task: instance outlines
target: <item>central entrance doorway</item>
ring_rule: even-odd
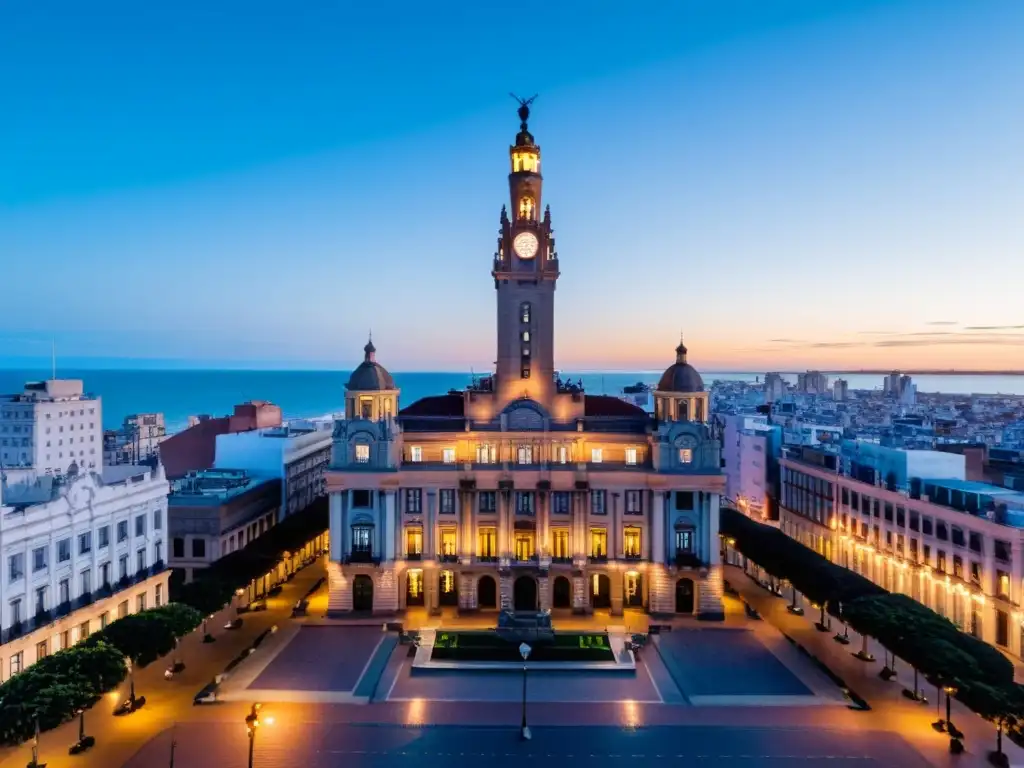
[[[537,610],[538,604],[537,599],[538,595],[537,582],[533,577],[527,576],[521,576],[514,581],[513,594],[513,604],[514,610],[521,611],[533,611]]]
[[[592,606],[596,609],[606,609],[611,607],[611,585],[610,578],[605,574],[594,574],[592,577]]]
[[[363,574],[358,574],[353,578],[352,593],[352,611],[372,611],[373,607],[373,582],[370,576]]]
[[[557,576],[554,581],[553,588],[552,603],[554,608],[571,608],[571,585],[569,579],[564,576]]]

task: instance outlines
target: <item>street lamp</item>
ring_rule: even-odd
[[[266,716],[261,719],[259,713],[262,707],[261,703],[254,703],[249,714],[245,718],[245,722],[247,730],[249,746],[248,753],[248,768],[253,768],[254,752],[254,747],[256,732],[261,723],[272,725],[274,721],[273,717]]]
[[[527,679],[527,660],[532,650],[531,646],[524,642],[518,647],[523,660],[523,689],[522,704],[521,737],[522,740],[531,740],[531,734],[527,724],[526,713]]]
[[[951,721],[951,698],[959,691],[954,685],[947,685],[944,689],[946,693],[946,724],[947,730],[951,735],[956,733],[956,730]]]

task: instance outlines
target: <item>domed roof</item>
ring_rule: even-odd
[[[375,354],[376,350],[371,339],[364,348],[364,360],[352,373],[345,389],[351,391],[360,391],[364,392],[371,391],[392,390],[396,388],[391,374],[381,365],[375,361]]]
[[[687,349],[681,340],[679,345],[676,349],[676,362],[665,371],[659,380],[656,390],[666,392],[689,393],[704,392],[704,387],[702,379],[698,371],[691,365],[686,362]]]

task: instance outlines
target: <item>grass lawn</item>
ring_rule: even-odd
[[[491,631],[466,632],[437,632],[431,656],[433,660],[482,661],[518,662],[522,660],[519,650],[519,643],[508,642]],[[614,656],[606,633],[555,633],[553,642],[533,645],[529,660],[535,662],[614,661]]]

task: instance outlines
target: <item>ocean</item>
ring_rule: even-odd
[[[59,378],[83,379],[86,391],[102,397],[104,428],[113,429],[120,426],[126,415],[142,412],[163,412],[169,433],[184,428],[190,415],[207,414],[217,416],[229,414],[235,404],[251,400],[268,400],[280,406],[285,418],[317,418],[343,410],[345,384],[350,371],[214,370],[58,370]],[[1024,394],[1024,376],[971,376],[923,375],[913,377],[919,392]],[[418,372],[396,372],[392,374],[401,391],[400,404],[409,404],[422,397],[465,387],[470,381],[470,373]],[[564,373],[563,378],[583,380],[586,392],[618,395],[623,387],[640,382],[655,384],[661,371],[619,372]],[[49,370],[0,370],[0,394],[21,392],[25,382],[49,378]],[[843,375],[852,389],[876,389],[881,387],[882,375]],[[764,373],[729,373],[701,372],[706,385],[717,379],[753,381]]]

